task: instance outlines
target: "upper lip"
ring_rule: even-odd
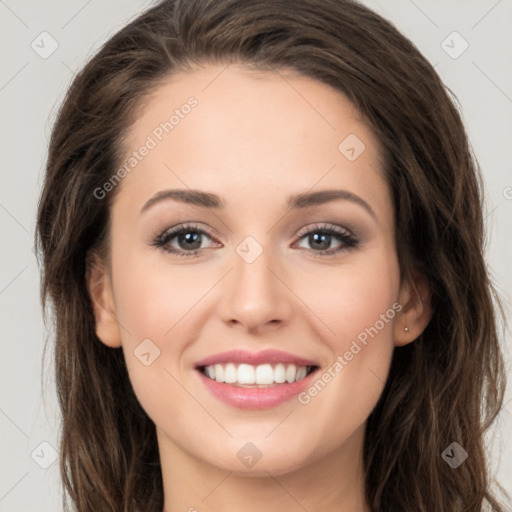
[[[233,350],[216,354],[201,360],[196,363],[196,367],[200,367],[231,362],[234,363],[242,363],[256,365],[267,363],[273,364],[278,363],[285,363],[294,364],[298,366],[317,366],[317,362],[288,353],[281,351],[268,349],[258,352],[251,352],[243,350]]]

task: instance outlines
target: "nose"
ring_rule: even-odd
[[[268,250],[264,249],[255,261],[250,262],[237,254],[234,255],[234,267],[227,277],[220,306],[220,314],[223,321],[232,326],[236,326],[252,333],[270,328],[273,329],[288,323],[292,312],[293,294],[287,286],[282,266],[277,263]]]

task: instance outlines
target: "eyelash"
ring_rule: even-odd
[[[325,235],[332,236],[344,244],[340,247],[336,249],[330,249],[322,251],[318,251],[312,250],[315,256],[332,256],[338,253],[349,250],[357,246],[359,242],[355,236],[348,230],[340,226],[320,224],[316,224],[311,228],[304,232],[298,232],[299,240],[311,234],[318,233]],[[193,233],[205,235],[212,239],[213,237],[207,232],[196,225],[192,224],[183,224],[167,230],[160,234],[152,241],[151,246],[162,249],[166,252],[183,257],[195,257],[203,249],[197,249],[189,251],[178,250],[174,248],[170,248],[168,244],[173,239],[182,234]]]

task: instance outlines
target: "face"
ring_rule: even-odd
[[[143,408],[156,425],[160,450],[187,452],[201,462],[226,470],[254,474],[284,474],[356,445],[362,439],[365,423],[382,392],[397,339],[401,295],[399,268],[394,241],[394,214],[390,191],[382,176],[379,143],[342,94],[314,80],[287,73],[258,72],[232,65],[227,68],[212,66],[173,76],[147,100],[126,141],[126,175],[118,186],[111,212],[111,243],[109,281],[112,315],[97,316],[97,334],[108,346],[122,346],[134,391]],[[253,468],[248,460],[262,455]],[[114,316],[118,323],[107,327]]]

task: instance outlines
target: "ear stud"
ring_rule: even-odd
[[[408,327],[404,327],[404,331],[407,332],[409,331],[409,328]]]

